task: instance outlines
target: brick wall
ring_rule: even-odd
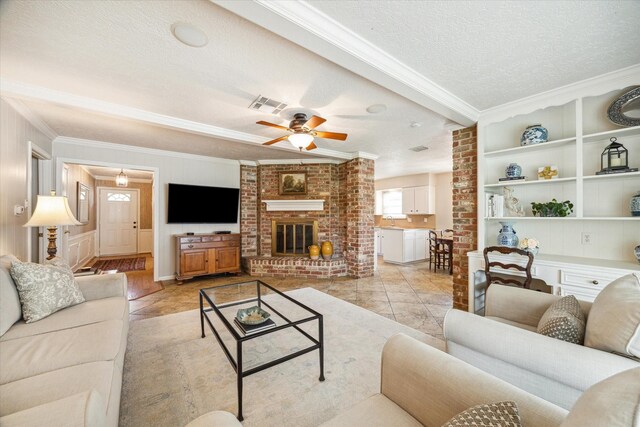
[[[258,241],[258,212],[257,208],[258,196],[257,166],[241,165],[241,193],[240,195],[241,199],[240,222],[241,244],[241,256],[244,257],[257,255]]]
[[[355,278],[373,276],[374,250],[374,221],[375,199],[374,174],[374,160],[357,158],[340,165],[344,170],[339,176],[344,184],[340,187],[344,193],[341,199],[345,220],[341,222],[342,228],[346,226],[345,241],[345,255],[348,275]]]
[[[468,263],[467,252],[476,250],[478,241],[477,228],[477,143],[477,130],[475,126],[453,132],[453,226],[454,232],[453,255],[453,307],[463,310],[468,310]]]
[[[318,242],[331,241],[334,247],[334,254],[342,256],[344,238],[339,226],[339,200],[338,165],[330,164],[311,164],[295,165],[288,164],[284,165],[258,165],[258,186],[259,190],[257,211],[259,237],[258,256],[271,256],[271,220],[276,219],[303,218],[318,220]],[[266,211],[266,205],[261,200],[279,200],[282,199],[325,199],[323,211]],[[302,196],[279,196],[279,172],[307,172],[307,194]]]

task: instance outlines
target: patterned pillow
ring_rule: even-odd
[[[584,315],[578,301],[573,295],[569,295],[558,300],[548,308],[541,318],[537,327],[537,333],[572,343],[582,345],[584,341],[586,323]]]
[[[13,261],[10,273],[14,280],[17,288],[22,308],[23,317],[26,323],[31,323],[41,319],[63,308],[84,302],[84,297],[75,282],[73,274],[68,266],[55,263],[45,265],[41,264]]]
[[[517,404],[513,401],[500,402],[480,405],[472,407],[458,414],[444,424],[442,427],[522,427],[521,420],[518,410]]]

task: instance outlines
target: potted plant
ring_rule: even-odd
[[[547,217],[565,217],[571,214],[573,210],[574,205],[569,201],[559,202],[554,198],[551,202],[541,203],[532,202],[532,211],[534,216]]]
[[[539,248],[539,243],[538,239],[525,237],[526,238],[521,239],[518,245],[519,249],[524,250],[528,252],[530,252],[534,255],[538,254]]]

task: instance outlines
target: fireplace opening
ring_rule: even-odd
[[[317,232],[318,228],[317,221],[313,220],[297,219],[283,219],[281,220],[272,220],[272,256],[307,256],[309,252],[307,247],[313,244],[317,244]]]

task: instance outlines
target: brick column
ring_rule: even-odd
[[[455,309],[468,310],[468,263],[467,252],[477,249],[478,236],[477,227],[477,215],[478,211],[477,204],[478,191],[477,184],[477,130],[475,126],[453,132],[453,225],[454,231],[453,254],[453,305]]]
[[[345,205],[343,211],[346,215],[345,256],[347,263],[347,269],[348,275],[357,278],[373,276],[374,252],[374,216],[375,200],[374,177],[374,160],[358,158],[340,165],[345,169],[343,176],[346,183],[340,190],[343,195],[340,199]]]
[[[241,199],[240,200],[240,222],[241,244],[241,257],[257,256],[258,238],[258,191],[257,170],[257,166],[241,165],[240,188]]]

